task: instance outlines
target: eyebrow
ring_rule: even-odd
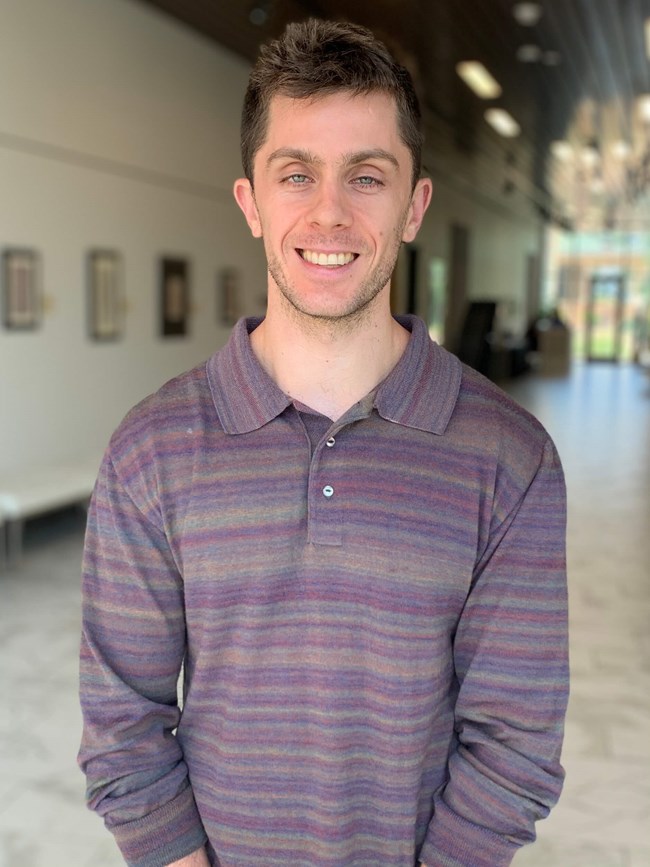
[[[350,167],[374,160],[380,160],[388,162],[396,168],[400,167],[397,158],[390,152],[380,148],[375,148],[351,153],[344,156],[342,165]],[[310,165],[322,165],[323,160],[310,152],[300,149],[288,147],[282,147],[272,152],[267,159],[267,167],[276,160],[285,159],[293,160]]]
[[[380,148],[375,148],[353,153],[346,156],[344,163],[347,166],[352,166],[375,160],[387,161],[399,170],[399,163],[396,157],[390,152]]]
[[[299,149],[287,147],[282,147],[272,152],[267,159],[267,166],[271,165],[274,161],[282,159],[287,159],[314,165],[323,162],[314,155],[307,151]]]

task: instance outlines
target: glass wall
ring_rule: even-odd
[[[551,228],[548,233],[547,258],[544,291],[544,313],[556,310],[572,331],[572,349],[574,357],[601,361],[635,361],[647,346],[650,327],[650,234],[647,230],[570,233]]]

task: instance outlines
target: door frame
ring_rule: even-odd
[[[620,361],[622,346],[622,330],[626,284],[626,275],[621,273],[616,275],[594,274],[590,277],[588,298],[586,310],[585,337],[585,354],[588,362],[599,362],[616,363]],[[617,284],[614,320],[613,326],[614,332],[613,350],[612,355],[605,356],[593,354],[593,317],[596,299],[596,293],[595,289],[598,283],[613,282]]]

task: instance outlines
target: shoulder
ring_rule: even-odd
[[[155,392],[149,395],[135,405],[127,414],[115,432],[112,441],[118,441],[124,437],[138,437],[145,430],[152,434],[163,434],[174,430],[180,425],[204,414],[212,402],[206,374],[206,362],[166,382]]]
[[[195,438],[193,434],[207,428],[213,428],[219,424],[207,379],[205,362],[168,381],[155,392],[144,398],[129,411],[111,437],[106,455],[112,462],[118,475],[124,479],[142,472],[163,460],[171,460],[174,464],[193,450]]]
[[[463,448],[472,452],[479,460],[488,464],[496,476],[519,479],[519,485],[527,485],[543,463],[555,465],[561,470],[555,446],[549,434],[541,422],[498,386],[471,368],[463,365],[461,383],[457,403],[449,425],[449,434],[459,442]]]
[[[463,364],[462,375],[457,407],[459,419],[472,425],[478,437],[495,437],[522,438],[527,441],[543,443],[550,437],[541,422],[501,388],[478,372]]]

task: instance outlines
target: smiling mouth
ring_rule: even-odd
[[[358,254],[350,252],[326,253],[301,249],[296,250],[303,260],[311,264],[333,268],[337,268],[349,264],[357,258]]]

